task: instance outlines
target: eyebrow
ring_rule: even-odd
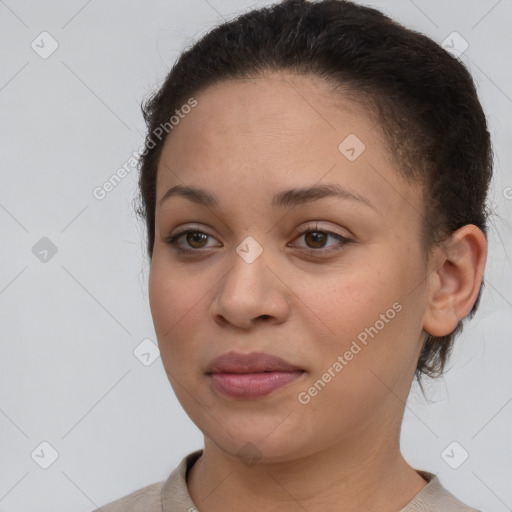
[[[291,189],[279,192],[273,196],[272,205],[275,208],[280,208],[300,205],[329,197],[335,197],[361,203],[377,211],[374,205],[366,198],[354,192],[348,190],[336,184],[322,184],[309,187]],[[193,187],[180,185],[176,185],[168,189],[159,202],[160,206],[166,201],[174,196],[184,197],[195,203],[212,208],[220,208],[220,201],[212,194],[204,189]]]

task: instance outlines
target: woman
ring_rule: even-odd
[[[492,171],[490,137],[473,82],[464,66],[429,38],[402,27],[376,10],[340,0],[291,0],[252,12],[217,27],[181,55],[161,88],[143,108],[148,129],[140,166],[141,214],[148,224],[149,292],[152,315],[165,370],[179,401],[204,435],[204,449],[187,455],[166,481],[152,485],[101,508],[105,512],[123,511],[208,512],[239,510],[410,511],[417,510],[472,511],[444,488],[434,474],[411,467],[400,453],[399,436],[405,404],[414,377],[440,375],[464,318],[474,313],[479,301],[487,252],[485,202]]]

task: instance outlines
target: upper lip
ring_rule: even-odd
[[[277,356],[262,352],[242,353],[230,352],[221,355],[212,360],[206,369],[206,373],[259,373],[267,371],[281,371],[288,372],[302,370],[294,365]]]

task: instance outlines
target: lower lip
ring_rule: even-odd
[[[221,373],[210,374],[210,376],[213,388],[218,392],[224,395],[234,398],[250,399],[265,396],[297,379],[303,375],[303,371],[283,372],[278,371],[274,372],[252,373],[243,374]]]

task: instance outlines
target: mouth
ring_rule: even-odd
[[[208,366],[206,374],[210,379],[212,387],[217,393],[231,398],[244,399],[256,399],[270,394],[303,376],[306,371],[274,355],[263,353],[255,353],[245,354],[230,352],[215,358]]]

